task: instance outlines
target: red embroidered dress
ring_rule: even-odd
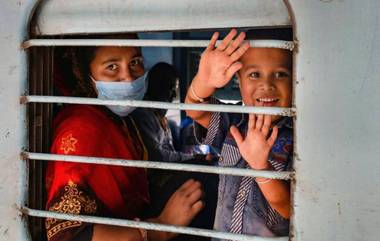
[[[148,185],[145,169],[138,168],[64,162],[50,162],[47,167],[46,184],[48,194],[46,206],[48,210],[66,213],[92,215],[132,219],[139,216],[142,210],[148,203]],[[101,107],[82,105],[73,105],[66,108],[59,113],[54,121],[55,133],[50,153],[60,154],[129,159],[143,159],[143,149],[138,137],[133,131],[133,126],[130,122],[127,128],[119,118],[112,119]],[[80,222],[51,219],[46,219],[46,225],[48,240],[74,240],[84,232],[90,240],[92,233],[92,225]]]

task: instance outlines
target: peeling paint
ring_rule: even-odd
[[[340,202],[338,202],[337,205],[338,211],[338,215],[342,215],[341,206]]]

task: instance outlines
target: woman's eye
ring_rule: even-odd
[[[275,75],[276,78],[285,78],[289,77],[289,74],[285,72],[276,72]]]
[[[141,65],[142,65],[143,61],[142,57],[135,57],[137,58],[133,58],[130,62],[129,64],[131,67],[135,67]]]
[[[260,76],[261,75],[257,72],[253,72],[249,74],[249,77],[252,78],[259,78]]]
[[[119,67],[115,64],[111,64],[107,66],[108,71],[109,70],[113,70],[112,71],[117,69]]]

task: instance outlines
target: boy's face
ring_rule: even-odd
[[[238,73],[238,77],[240,81],[240,89],[243,101],[245,105],[254,106],[283,107],[290,107],[292,103],[292,68],[291,64],[292,56],[290,51],[276,48],[251,48],[241,57],[240,61],[243,66]]]

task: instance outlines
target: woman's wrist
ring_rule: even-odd
[[[150,241],[166,241],[170,239],[167,236],[166,232],[151,230],[147,230],[147,240]]]
[[[166,241],[170,239],[175,236],[175,235],[176,234],[162,231],[151,230],[147,230],[147,240],[150,241]],[[157,218],[153,218],[146,220],[149,222],[160,224],[165,224],[158,216]]]
[[[147,230],[142,228],[138,228],[137,230],[139,231],[140,236],[140,240],[143,241],[148,241],[148,232]],[[140,221],[140,219],[138,218],[133,219],[136,221]]]
[[[148,241],[148,231],[145,229],[140,228],[137,230],[139,230],[141,238],[140,240],[143,241]]]

